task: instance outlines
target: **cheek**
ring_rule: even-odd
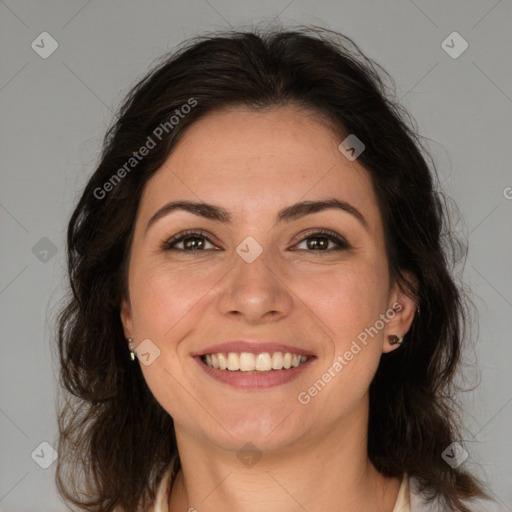
[[[334,416],[342,409],[354,407],[367,392],[369,386],[378,367],[382,352],[382,329],[377,332],[372,330],[386,307],[388,288],[388,275],[382,264],[376,260],[346,266],[342,269],[315,276],[314,283],[310,283],[308,295],[303,289],[302,295],[307,298],[306,303],[309,310],[314,311],[319,322],[328,328],[323,330],[328,334],[332,349],[329,354],[319,366],[317,377],[325,382],[329,381],[329,391],[323,395],[319,402],[327,409],[332,408]]]
[[[185,420],[181,415],[191,407],[189,393],[183,393],[183,383],[187,381],[187,368],[188,350],[179,350],[180,344],[191,332],[203,310],[202,304],[209,299],[205,293],[215,285],[215,280],[190,270],[177,272],[162,264],[135,267],[131,279],[131,301],[135,335],[138,340],[149,339],[159,348],[158,357],[149,365],[139,364],[146,382],[155,398],[171,416]]]
[[[172,270],[162,264],[140,269],[133,275],[132,287],[132,308],[135,324],[135,328],[139,335],[160,340],[167,340],[179,331],[179,325],[187,322],[183,321],[194,317],[196,311],[201,310],[201,300],[207,300],[208,292],[214,285],[217,280],[212,273],[199,273],[191,269],[185,269],[178,271]]]
[[[367,262],[349,265],[314,275],[300,284],[301,290],[298,294],[308,306],[325,324],[329,329],[335,341],[337,351],[341,350],[367,328],[373,325],[386,308],[388,289],[388,276],[382,264]]]
[[[335,354],[333,361],[338,361],[339,377],[336,381],[331,398],[334,402],[346,400],[347,395],[356,400],[365,394],[378,367],[382,352],[383,331],[380,316],[386,310],[388,289],[388,276],[381,264],[361,266],[360,271],[343,274],[336,284],[337,292],[328,313],[329,324],[336,333]]]

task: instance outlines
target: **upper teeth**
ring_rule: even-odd
[[[222,370],[237,371],[265,371],[287,369],[298,366],[308,360],[307,356],[289,353],[276,352],[272,353],[267,352],[256,354],[248,352],[243,352],[239,353],[233,352],[227,353],[217,353],[207,354],[203,356],[203,360],[208,366]]]

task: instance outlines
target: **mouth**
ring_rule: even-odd
[[[288,352],[274,351],[276,352],[262,352],[258,353],[246,352],[220,352],[204,354],[200,356],[202,362],[211,368],[218,369],[230,372],[249,373],[264,373],[289,369],[299,367],[307,362],[310,356]]]
[[[285,384],[297,379],[317,357],[307,349],[268,341],[254,340],[235,341],[227,342],[211,346],[199,352],[192,353],[191,356],[196,360],[200,367],[210,378],[239,389],[258,391]]]

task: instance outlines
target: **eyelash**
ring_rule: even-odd
[[[333,251],[346,250],[350,248],[350,245],[341,237],[332,231],[321,228],[310,234],[299,241],[297,245],[311,238],[325,238],[337,244],[338,247],[322,250],[316,250],[300,249],[308,252],[329,253]],[[162,245],[162,249],[165,251],[175,250],[183,252],[200,252],[213,249],[194,250],[176,249],[175,245],[188,238],[203,238],[213,245],[214,245],[205,233],[200,230],[189,230],[191,231],[186,231],[167,240]]]

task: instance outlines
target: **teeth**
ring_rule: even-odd
[[[270,371],[272,368],[272,361],[271,357],[269,353],[261,353],[256,356],[256,365],[255,370],[260,371]]]
[[[207,354],[202,357],[203,361],[209,366],[218,369],[231,371],[254,372],[254,371],[263,372],[274,370],[288,369],[297,367],[304,363],[308,360],[308,356],[289,353],[276,352],[272,353],[267,352],[256,354],[248,352],[235,353],[234,351],[227,353],[217,353]]]
[[[226,370],[227,368],[227,360],[223,353],[218,353],[217,356],[219,364],[220,369],[222,370]],[[207,363],[208,365],[208,361],[206,361]]]
[[[272,357],[272,369],[277,370],[279,370],[283,368],[283,356],[281,352],[275,352]]]
[[[236,371],[240,369],[240,359],[237,353],[230,353],[228,354],[227,365],[228,363],[227,369],[231,371]]]
[[[239,367],[241,371],[254,371],[256,366],[255,359],[255,355],[252,353],[244,352],[240,354],[239,361]],[[231,353],[230,356],[231,358]]]

